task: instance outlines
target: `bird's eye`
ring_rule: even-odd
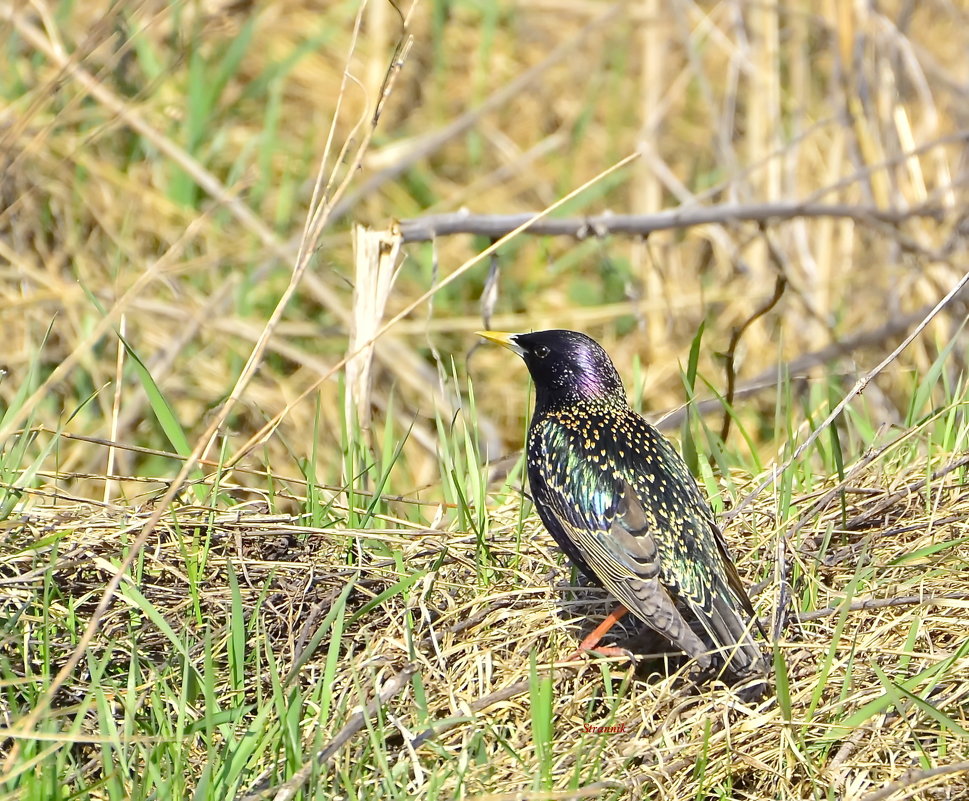
[[[550,351],[548,347],[543,345],[539,345],[541,346],[536,347],[534,351],[535,356],[540,359],[547,357]]]

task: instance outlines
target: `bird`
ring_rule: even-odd
[[[665,437],[629,406],[623,383],[608,353],[590,336],[571,330],[547,330],[529,333],[477,332],[481,337],[510,349],[524,360],[535,386],[535,404],[527,435],[527,474],[532,498],[542,523],[566,555],[590,581],[608,590],[621,604],[582,643],[578,650],[615,654],[621,649],[597,647],[601,638],[627,611],[693,658],[702,674],[715,674],[731,682],[767,675],[767,663],[751,629],[760,625],[712,510],[682,457]],[[698,623],[698,632],[690,627],[689,616]]]

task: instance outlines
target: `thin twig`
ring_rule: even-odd
[[[923,770],[913,769],[905,772],[898,780],[887,785],[879,790],[861,797],[861,801],[885,801],[897,792],[909,790],[914,784],[940,776],[969,771],[969,761],[965,761]]]
[[[879,447],[871,447],[851,468],[837,484],[823,494],[800,513],[791,533],[793,537],[812,520],[821,514],[835,498],[843,495],[851,482],[869,465],[881,457],[886,451],[896,446],[906,438],[912,435],[911,430],[886,445]],[[800,548],[802,553],[806,551],[805,543]]]
[[[930,304],[906,315],[894,318],[877,328],[856,331],[818,350],[796,357],[782,365],[769,368],[740,385],[735,392],[735,398],[744,398],[775,387],[782,378],[801,378],[810,370],[861,349],[878,345],[897,336],[925,317],[934,307]],[[688,412],[686,405],[669,412],[653,424],[661,430],[678,430]],[[707,398],[693,404],[692,410],[701,415],[711,414],[722,410],[723,404],[721,398]]]
[[[931,481],[935,481],[951,472],[969,464],[969,455],[963,455],[932,473],[930,478],[923,478],[892,493],[875,504],[873,508],[864,511],[849,520],[846,525],[847,530],[855,530],[863,526],[876,516],[890,508],[898,501],[922,489]]]
[[[525,790],[506,793],[487,794],[476,797],[476,801],[575,801],[581,799],[601,797],[606,790],[621,789],[625,786],[617,781],[603,780],[572,790]]]
[[[787,279],[783,273],[778,273],[772,296],[767,300],[737,327],[733,330],[725,356],[726,386],[723,420],[720,435],[721,441],[726,441],[730,428],[732,417],[732,408],[734,400],[736,387],[736,351],[745,330],[758,319],[766,314],[777,305],[781,298],[787,285]]]
[[[851,603],[848,607],[848,612],[904,606],[928,605],[935,604],[948,600],[962,601],[969,600],[969,592],[959,592],[940,595],[928,595],[906,596],[878,599],[871,598],[859,600]],[[793,616],[798,622],[806,622],[833,616],[843,611],[843,605],[833,605],[822,609],[799,613]]]
[[[531,684],[531,679],[523,679],[500,690],[493,692],[474,701],[470,705],[471,711],[478,712],[496,703],[507,700],[528,691]],[[432,725],[415,737],[411,744],[415,750],[427,741],[444,733],[465,721],[461,718],[444,720]]]

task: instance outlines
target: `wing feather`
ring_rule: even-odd
[[[530,450],[544,455],[540,471],[528,470],[556,477],[554,481],[543,481],[539,494],[544,505],[551,509],[561,535],[581,558],[576,561],[590,572],[635,615],[705,666],[711,664],[710,650],[721,650],[734,673],[764,672],[763,657],[737,607],[756,621],[751,605],[708,506],[681,457],[664,438],[636,414],[634,420],[624,419],[623,435],[646,445],[633,453],[600,439],[595,442],[558,422],[548,419],[536,433],[544,440]],[[702,627],[713,646],[700,640],[676,606],[680,600]]]

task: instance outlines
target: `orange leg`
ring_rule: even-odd
[[[630,656],[629,652],[625,649],[613,646],[602,646],[598,645],[604,635],[609,632],[614,625],[629,612],[624,605],[620,604],[581,642],[577,650],[570,656],[568,661],[572,661],[584,652],[591,651],[606,656]]]

